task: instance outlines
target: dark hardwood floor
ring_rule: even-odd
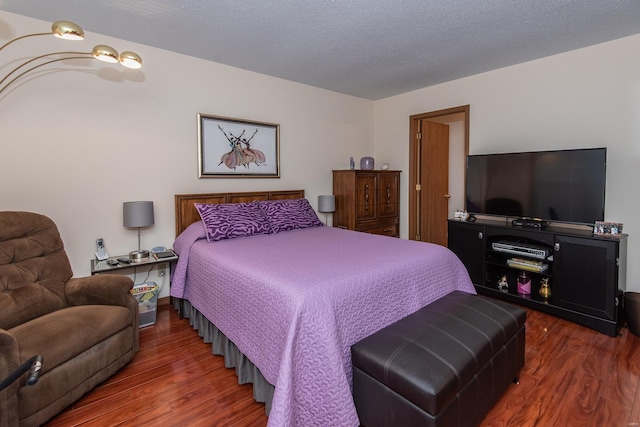
[[[223,357],[211,356],[211,345],[203,343],[196,332],[167,305],[160,305],[156,325],[140,329],[140,351],[129,365],[49,422],[47,426],[229,426],[265,426],[267,422],[263,405],[253,401],[251,385],[238,385],[234,370],[224,368]],[[482,426],[608,426],[617,427],[638,426],[640,422],[640,339],[624,328],[618,338],[612,338],[589,329],[527,308],[527,320],[525,366],[521,373],[519,384],[513,384],[484,420]]]

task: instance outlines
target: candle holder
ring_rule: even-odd
[[[540,284],[539,294],[544,300],[548,300],[551,296],[552,295],[551,288],[549,283],[549,279],[545,277],[541,279]]]
[[[372,157],[362,157],[360,160],[360,166],[361,170],[373,170],[374,168],[374,158]]]
[[[522,271],[518,277],[517,282],[517,290],[518,294],[525,295],[530,295],[531,293],[531,279],[528,274],[524,271]]]

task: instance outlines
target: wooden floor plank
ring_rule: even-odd
[[[603,384],[602,380],[588,374],[581,370],[577,370],[568,391],[562,398],[561,403],[556,410],[551,425],[571,427],[581,427],[590,425],[595,416],[595,412],[600,401]]]
[[[253,401],[251,385],[238,385],[234,370],[225,368],[223,357],[211,355],[211,345],[203,343],[197,332],[192,329],[187,319],[182,319],[166,304],[158,307],[156,324],[140,330],[140,349],[134,360],[112,377],[47,423],[48,427],[91,426],[147,426],[151,425],[194,426],[265,427],[267,422],[264,405]],[[483,421],[481,427],[548,426],[640,426],[640,338],[623,329],[620,337],[613,338],[567,321],[526,308],[527,313],[525,363],[518,384],[512,384]]]

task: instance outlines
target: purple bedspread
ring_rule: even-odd
[[[234,239],[210,243],[205,239],[202,224],[197,222],[184,231],[173,244],[180,256],[171,287],[171,296],[187,299],[228,337],[260,370],[263,375],[275,388],[268,426],[359,426],[351,393],[352,372],[349,346],[454,290],[475,293],[466,269],[453,253],[441,246],[326,227],[321,227]]]

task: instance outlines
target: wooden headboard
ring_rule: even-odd
[[[239,203],[255,201],[293,199],[304,198],[304,190],[284,190],[280,191],[252,192],[216,193],[192,194],[179,194],[175,195],[175,215],[176,237],[189,226],[193,223],[202,220],[193,203],[213,204],[230,203]]]

